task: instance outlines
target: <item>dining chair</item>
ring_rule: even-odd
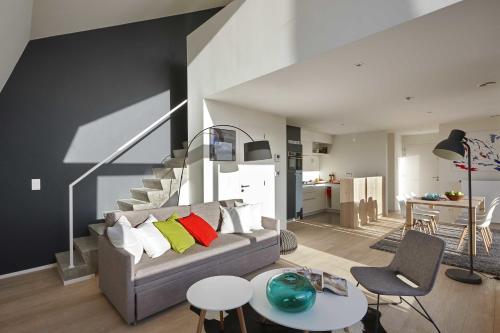
[[[397,305],[404,302],[426,319],[431,322],[438,332],[440,331],[437,325],[417,298],[429,294],[433,289],[445,248],[445,242],[441,239],[437,237],[412,230],[409,230],[397,248],[395,256],[389,265],[385,267],[352,267],[350,271],[353,276],[359,284],[369,291],[377,295],[377,303],[369,305],[376,305],[376,315],[375,332],[378,332],[379,320],[379,306],[388,304]],[[399,302],[380,303],[380,295],[391,296],[399,296]],[[402,297],[414,297],[422,311],[418,309]],[[405,278],[414,285],[405,282],[401,277]]]
[[[488,255],[490,254],[490,249],[493,243],[493,234],[490,228],[491,223],[493,214],[497,206],[500,205],[500,201],[498,201],[491,205],[487,213],[484,217],[479,219],[476,223],[476,232],[480,231],[479,232],[485,246],[485,249]],[[469,232],[468,228],[468,218],[463,219],[458,219],[457,222],[461,224],[466,224],[463,230],[458,244],[457,249],[459,249],[468,233]]]
[[[433,216],[432,222],[432,226],[434,229],[434,233],[438,232],[437,231],[437,225],[439,221],[440,210],[430,209],[430,208],[423,205],[414,205],[414,210],[418,212],[419,212]],[[415,192],[410,192],[410,194],[405,194],[405,195],[407,199],[420,198]]]
[[[433,216],[424,212],[419,212],[421,211],[414,210],[413,217],[412,226],[411,224],[411,229],[431,234],[435,234],[435,229],[433,225],[435,221]],[[403,218],[406,218],[406,198],[401,195],[396,195]],[[407,229],[406,222],[402,229],[401,236],[401,240],[404,236]]]
[[[476,217],[480,219],[484,218],[487,214],[489,209],[490,208],[494,205],[498,203],[500,203],[500,196],[499,198],[498,196],[491,200],[489,207],[488,205],[488,209],[483,212],[478,212],[476,213]],[[461,219],[468,219],[468,211],[463,211],[465,212],[460,213],[458,218]]]

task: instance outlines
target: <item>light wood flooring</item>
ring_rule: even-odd
[[[197,316],[189,310],[186,302],[141,322],[135,326],[127,326],[113,308],[99,291],[96,278],[73,285],[63,287],[54,268],[18,277],[0,280],[0,332],[48,332],[52,333],[91,332],[171,332],[180,333],[194,332],[196,328]],[[306,219],[301,222],[289,223],[289,229],[294,231],[299,237],[299,248],[295,253],[285,256],[277,263],[264,269],[286,266],[292,264],[318,268],[352,279],[349,272],[350,267],[357,265],[385,265],[391,260],[392,254],[372,249],[368,247],[386,233],[402,225],[402,221],[395,218],[387,218],[358,230],[345,229],[338,226],[338,217],[334,214],[321,214]],[[500,281],[484,279],[481,286],[471,286],[458,283],[445,277],[444,271],[447,267],[443,265],[433,292],[421,300],[429,311],[443,332],[458,333],[463,332],[500,333]],[[383,306],[381,322],[388,332],[434,332],[432,325],[406,306]]]

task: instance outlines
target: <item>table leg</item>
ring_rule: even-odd
[[[224,318],[223,311],[220,311],[220,329],[223,330],[224,330]]]
[[[197,333],[201,333],[204,325],[203,326],[206,314],[206,310],[201,310],[200,312],[198,324],[197,329]]]
[[[238,307],[240,308],[237,308],[237,312],[239,320],[241,333],[247,333],[244,316],[243,312],[242,307]]]
[[[407,203],[406,208],[406,230],[410,230],[412,229],[413,217],[413,206],[411,203]]]
[[[470,234],[471,232],[471,237],[472,241],[470,245],[471,247],[472,245],[472,252],[473,256],[476,256],[476,207],[472,207],[472,215],[471,213],[472,221],[472,230],[469,230]]]

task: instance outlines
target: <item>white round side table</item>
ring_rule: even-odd
[[[360,321],[366,313],[368,308],[368,303],[366,297],[359,289],[349,282],[347,282],[348,288],[348,296],[340,296],[329,292],[317,293],[315,303],[312,308],[300,313],[290,313],[284,312],[272,306],[267,299],[266,292],[267,283],[270,278],[281,273],[290,270],[284,269],[275,269],[259,274],[250,281],[254,289],[254,295],[249,303],[255,311],[263,317],[273,322],[283,326],[304,331],[304,332],[315,331],[333,331],[339,329],[344,329]]]
[[[201,333],[205,317],[207,311],[216,311],[220,313],[221,327],[223,329],[223,311],[236,309],[240,324],[241,333],[247,333],[245,323],[242,306],[250,301],[253,295],[253,288],[249,282],[242,278],[234,276],[214,276],[198,281],[189,288],[187,292],[187,299],[190,304],[200,309],[199,321],[197,328],[197,333]]]

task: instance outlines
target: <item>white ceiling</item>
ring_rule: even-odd
[[[479,116],[500,114],[500,0],[466,0],[459,3],[329,52],[211,96],[212,99],[278,114],[287,117],[289,123],[333,134],[349,133],[376,130],[415,131],[433,131],[441,123]],[[478,89],[478,84],[486,81],[498,81],[497,85]],[[365,63],[362,67],[354,67],[359,62]],[[406,96],[415,97],[408,102]]]
[[[32,24],[32,39],[64,34],[106,27],[175,15],[228,5],[231,0],[34,0]]]

